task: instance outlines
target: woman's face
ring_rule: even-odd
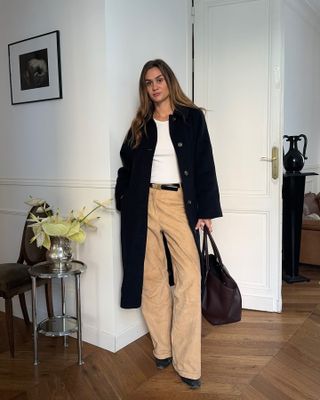
[[[148,94],[150,98],[155,104],[159,104],[168,100],[170,95],[168,87],[166,81],[159,68],[153,67],[146,72],[145,77],[145,82]]]

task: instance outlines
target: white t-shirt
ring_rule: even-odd
[[[157,127],[157,142],[153,159],[151,175],[151,183],[167,184],[172,183],[179,183],[181,182],[177,159],[174,147],[172,143],[169,131],[169,121],[159,121],[154,119]]]

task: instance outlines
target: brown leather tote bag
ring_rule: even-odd
[[[204,285],[202,303],[202,313],[207,321],[214,325],[224,324],[236,322],[241,320],[242,304],[242,299],[240,291],[237,284],[231,276],[223,263],[218,249],[208,228],[204,226],[202,254],[205,268]],[[213,250],[213,254],[209,254],[208,247],[208,240],[209,239]]]

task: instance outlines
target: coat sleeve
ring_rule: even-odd
[[[211,145],[210,139],[204,115],[201,111],[199,111],[197,125],[197,136],[195,160],[195,182],[197,205],[198,205],[197,214],[198,219],[208,219],[220,217],[222,216],[219,191]]]
[[[129,145],[128,140],[130,136],[130,131],[124,141],[120,151],[120,156],[122,161],[123,167],[119,168],[117,178],[115,189],[115,196],[116,206],[117,210],[121,211],[121,202],[128,188],[130,179],[132,164],[132,154],[133,150],[131,146]]]

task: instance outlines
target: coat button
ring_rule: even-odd
[[[185,177],[186,176],[190,175],[189,174],[189,173],[186,169],[184,172]]]
[[[191,199],[190,201],[189,199],[187,202],[187,205],[191,205],[192,203]]]
[[[172,121],[176,121],[176,117],[174,115],[172,118]]]
[[[177,145],[178,147],[182,147],[183,145],[183,143],[182,142],[178,142]]]

